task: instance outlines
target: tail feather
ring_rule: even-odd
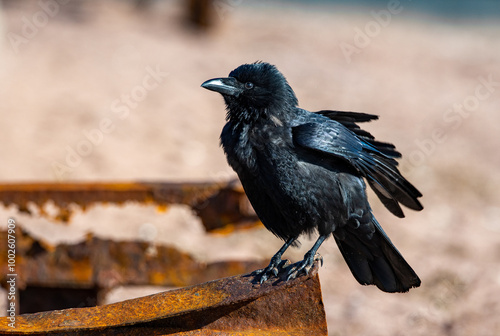
[[[376,229],[371,238],[364,235],[360,236],[358,231],[346,229],[341,240],[338,235],[334,235],[336,241],[343,256],[353,275],[360,284],[365,285],[375,285],[384,292],[407,292],[410,288],[419,286],[421,282],[418,276],[402,256],[389,239],[375,219],[373,217],[373,223]]]

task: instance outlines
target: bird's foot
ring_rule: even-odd
[[[319,261],[322,267],[323,265],[323,257],[318,253],[314,254],[307,252],[303,260],[294,264],[290,269],[286,278],[286,281],[297,278],[299,276],[304,272],[307,276],[310,271],[314,266],[315,262]]]
[[[276,255],[272,257],[269,265],[266,268],[257,270],[250,274],[256,278],[253,280],[261,284],[266,281],[272,276],[278,276],[281,270],[285,269],[289,264],[289,260],[282,260],[280,255]]]

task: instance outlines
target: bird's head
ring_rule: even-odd
[[[227,107],[229,119],[256,120],[254,119],[267,116],[271,113],[287,112],[288,108],[297,106],[298,102],[296,96],[283,75],[278,70],[275,66],[264,62],[257,62],[255,63],[242,65],[230,72],[229,76],[224,78],[215,78],[204,82],[201,86],[206,89],[218,92],[223,96]]]

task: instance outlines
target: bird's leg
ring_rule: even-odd
[[[307,275],[317,259],[321,262],[321,267],[323,264],[323,258],[318,254],[317,256],[316,252],[324,241],[328,236],[326,235],[321,235],[317,240],[311,249],[304,255],[304,259],[297,263],[296,267],[292,268],[289,273],[287,277],[287,281],[295,278],[303,272]]]
[[[260,276],[259,282],[262,283],[266,281],[271,275],[277,276],[279,272],[279,268],[283,268],[283,262],[281,258],[283,254],[288,248],[290,246],[296,241],[297,237],[293,237],[288,239],[285,243],[279,250],[271,259],[270,263],[266,268],[254,271],[252,274],[256,276]]]

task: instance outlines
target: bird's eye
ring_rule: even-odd
[[[254,86],[255,85],[251,82],[246,82],[245,84],[245,88],[248,89],[252,89]]]

